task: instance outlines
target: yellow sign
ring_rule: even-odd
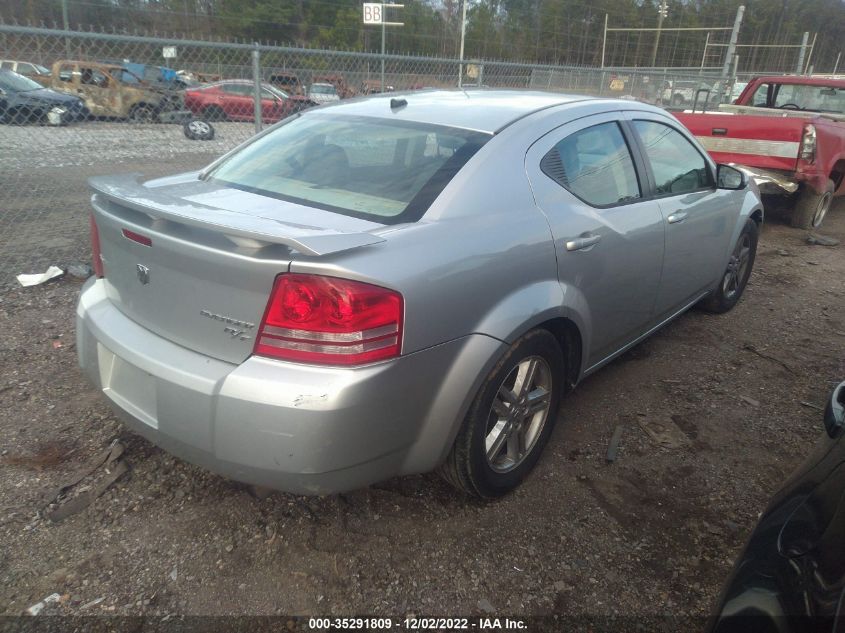
[[[621,79],[615,78],[610,81],[610,87],[609,85],[610,90],[615,91],[623,91],[625,86],[624,81]]]

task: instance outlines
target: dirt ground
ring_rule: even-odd
[[[732,312],[721,316],[690,312],[580,385],[565,401],[555,432],[535,472],[516,493],[488,505],[463,499],[433,474],[397,479],[345,495],[310,498],[277,493],[261,501],[241,486],[177,460],[124,429],[76,367],[74,307],[81,282],[66,278],[28,289],[6,285],[0,298],[0,438],[0,613],[14,616],[55,591],[63,597],[48,612],[85,615],[257,614],[502,615],[706,615],[765,502],[821,435],[821,406],[833,383],[845,377],[845,247],[812,246],[778,217],[769,217],[763,229],[756,265],[744,298]],[[44,497],[118,438],[131,469],[86,509],[56,524],[43,516]],[[682,443],[673,449],[659,446],[641,427],[656,423],[678,427]],[[823,231],[845,242],[845,205],[837,205]],[[102,466],[67,494],[74,498],[109,475]],[[618,425],[623,429],[616,462],[606,463],[608,443]]]

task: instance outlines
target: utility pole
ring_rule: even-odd
[[[811,62],[814,49],[818,33],[814,33],[812,43],[810,44],[809,53],[808,53],[804,71],[804,74],[812,74],[810,70],[811,66]]]
[[[739,32],[742,23],[745,7],[744,5],[739,5],[736,16],[730,39],[724,61],[722,73],[722,79],[726,78],[729,74],[731,65],[733,61],[736,50]]]
[[[809,37],[809,32],[804,32],[801,46],[799,52],[799,56],[798,61],[796,67],[796,74],[802,74],[804,66],[804,60]]]
[[[717,93],[717,103],[721,103],[726,86],[729,74],[735,57],[739,32],[742,22],[745,9],[745,5],[740,5],[738,8],[726,53],[721,76]]]
[[[608,15],[606,12],[605,16],[603,36],[602,44],[601,61],[601,68],[604,69],[605,65],[606,41],[608,24]]]
[[[663,21],[667,16],[668,13],[667,0],[662,0],[658,10],[658,16],[657,29],[652,53],[650,66],[655,68],[658,48],[661,32]]]
[[[465,44],[466,22],[467,0],[462,0],[461,34],[460,43],[459,66],[458,87],[462,88],[463,65]]]
[[[68,15],[67,0],[62,0],[61,5],[62,12],[63,28],[65,31],[69,31],[69,20]],[[72,57],[71,52],[71,47],[69,38],[66,37],[65,40],[66,58],[69,59]]]
[[[386,26],[404,26],[403,22],[387,22],[385,19],[385,13],[387,8],[404,8],[404,4],[384,3],[363,3],[363,20],[364,24],[381,24],[381,70],[380,75],[381,91],[385,92],[385,63],[386,47],[385,42],[386,30]]]

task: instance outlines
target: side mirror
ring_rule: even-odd
[[[741,190],[747,187],[748,183],[748,177],[746,173],[729,165],[723,164],[717,165],[717,185],[719,189],[734,190]]]
[[[826,431],[831,438],[836,438],[840,433],[845,423],[845,382],[841,382],[833,391],[825,409],[824,416],[824,423]]]

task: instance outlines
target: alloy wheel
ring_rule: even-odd
[[[508,375],[499,387],[489,414],[485,438],[486,461],[493,471],[499,473],[509,472],[519,466],[531,452],[540,436],[549,416],[553,383],[551,369],[546,360],[539,356],[531,356],[522,360]]]
[[[729,261],[727,270],[723,279],[722,288],[725,298],[730,299],[740,290],[747,273],[750,261],[751,251],[751,239],[748,233],[743,233],[737,243]]]

